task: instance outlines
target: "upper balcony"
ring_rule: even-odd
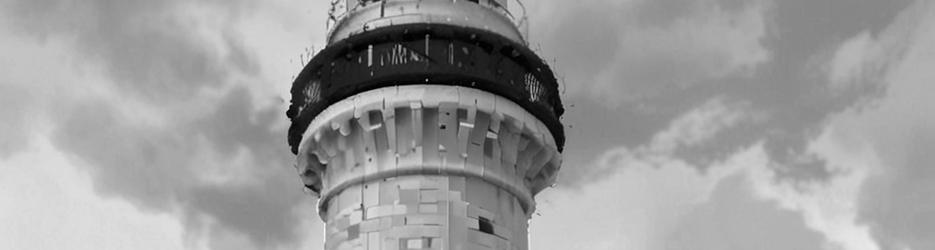
[[[520,0],[332,0],[332,4],[328,24],[329,31],[328,38],[329,44],[342,40],[354,35],[378,28],[396,25],[421,23],[432,24],[445,24],[485,30],[499,34],[518,43],[526,44],[524,37],[527,28],[525,8]]]
[[[557,79],[547,63],[529,48],[521,31],[525,25],[523,7],[517,0],[334,0],[328,44],[309,61],[293,82],[291,104],[287,115],[293,122],[289,132],[289,143],[294,153],[298,152],[298,147],[308,126],[316,116],[332,104],[359,93],[384,87],[421,84],[470,87],[501,96],[518,104],[534,115],[548,127],[560,151],[564,143],[564,130],[560,120],[563,112]],[[507,6],[516,6],[516,11]]]

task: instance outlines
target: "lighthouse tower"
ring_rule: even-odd
[[[539,56],[528,48],[523,32],[525,14],[519,0],[332,0],[327,47],[315,55],[293,83],[291,106],[287,114],[292,121],[288,141],[297,158],[296,166],[307,190],[319,197],[318,212],[325,225],[325,249],[503,249],[528,250],[528,221],[535,208],[534,195],[553,184],[560,166],[564,135],[560,120],[563,110],[553,72]]]

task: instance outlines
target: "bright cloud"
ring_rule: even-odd
[[[886,95],[868,105],[858,105],[832,117],[819,135],[809,142],[805,154],[812,154],[824,160],[834,177],[824,182],[776,182],[775,172],[766,166],[751,169],[750,174],[759,196],[778,201],[783,208],[801,212],[810,227],[823,233],[833,249],[861,250],[890,249],[927,249],[935,246],[935,242],[922,235],[934,228],[929,214],[935,210],[924,197],[934,190],[925,178],[935,176],[923,166],[911,162],[929,162],[924,154],[906,153],[935,146],[931,140],[935,123],[924,107],[934,106],[930,83],[935,77],[928,68],[935,60],[932,53],[935,36],[930,20],[935,17],[931,3],[919,2],[902,13],[898,19],[874,39],[866,32],[842,44],[832,62],[831,84],[855,84],[882,81],[887,90]],[[901,198],[903,193],[910,194],[911,198]],[[844,85],[832,85],[840,88]]]
[[[843,91],[850,87],[879,87],[877,86],[859,86],[863,84],[879,82],[879,78],[886,75],[885,70],[904,56],[909,43],[914,41],[919,22],[919,17],[924,14],[926,7],[915,6],[906,9],[888,28],[881,32],[872,35],[870,31],[865,31],[843,42],[833,54],[829,62],[829,69],[828,76],[832,87],[838,91]]]
[[[5,225],[0,228],[0,248],[7,249],[166,249],[199,248],[197,242],[187,242],[183,235],[183,225],[171,215],[146,213],[132,204],[120,199],[104,199],[98,196],[93,189],[93,179],[72,164],[69,158],[53,149],[47,142],[42,142],[23,153],[0,162],[0,212],[0,220]]]
[[[928,232],[935,230],[935,204],[930,197],[935,197],[935,186],[931,180],[935,177],[935,172],[929,167],[934,160],[931,151],[935,146],[935,101],[935,87],[931,84],[935,79],[935,73],[930,69],[935,62],[935,24],[935,7],[931,2],[923,1],[918,4],[921,13],[915,39],[905,57],[884,78],[888,85],[886,96],[869,108],[855,111],[853,117],[836,125],[851,132],[841,136],[844,140],[860,140],[855,138],[866,138],[880,158],[880,163],[877,167],[880,174],[868,180],[860,196],[860,219],[870,225],[875,238],[879,239],[882,249],[935,249],[935,241]]]
[[[771,200],[777,201],[782,208],[801,213],[804,217],[805,222],[809,227],[822,233],[833,249],[856,250],[878,250],[877,244],[870,234],[868,226],[858,222],[857,214],[860,191],[865,181],[875,172],[874,168],[880,161],[866,142],[857,141],[850,145],[844,145],[831,139],[834,129],[830,128],[811,144],[808,153],[816,154],[827,161],[830,169],[837,175],[825,182],[799,182],[793,181],[777,182],[775,169],[779,163],[767,163],[752,165],[748,170],[748,175],[758,196]],[[849,150],[842,150],[845,146]]]
[[[671,152],[675,150],[679,147],[690,147],[699,145],[714,137],[719,133],[732,127],[745,120],[751,120],[756,116],[741,103],[734,103],[728,104],[721,98],[715,98],[705,103],[672,121],[667,129],[655,135],[650,143],[648,149],[655,152]]]
[[[540,216],[533,216],[530,232],[535,236],[531,249],[660,249],[665,236],[679,221],[680,216],[690,211],[692,207],[704,201],[719,180],[735,169],[728,167],[718,168],[717,173],[701,174],[693,167],[680,160],[666,157],[662,155],[638,156],[623,148],[606,152],[597,162],[602,165],[596,167],[620,169],[611,176],[593,183],[576,192],[549,191],[537,198]],[[564,235],[568,237],[544,237],[540,235]]]
[[[576,192],[551,191],[538,198],[541,216],[535,216],[530,231],[535,235],[563,235],[567,237],[539,238],[533,245],[536,249],[682,249],[689,246],[693,249],[748,249],[765,246],[771,247],[758,249],[816,249],[824,244],[826,236],[809,224],[807,218],[797,210],[787,208],[775,199],[762,197],[758,194],[763,187],[772,192],[779,192],[781,188],[774,186],[762,186],[754,172],[759,169],[768,170],[771,162],[760,143],[734,153],[722,161],[703,166],[696,166],[666,152],[639,150],[633,151],[623,148],[607,151],[596,161],[597,167],[617,169],[611,177],[595,182]],[[548,227],[540,225],[563,225],[559,227]]]

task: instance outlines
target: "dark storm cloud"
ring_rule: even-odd
[[[40,39],[65,39],[73,41],[78,54],[102,64],[122,89],[152,100],[181,99],[188,97],[201,86],[217,86],[229,77],[230,72],[254,73],[259,70],[250,55],[240,43],[238,35],[223,27],[209,32],[213,35],[218,34],[222,41],[218,49],[196,34],[197,24],[188,17],[181,16],[179,10],[195,5],[221,10],[215,21],[222,23],[232,22],[243,15],[253,2],[240,0],[232,1],[215,0],[194,2],[175,0],[152,1],[148,0],[93,0],[83,1],[61,0],[4,0],[2,14],[12,27],[22,33]]]
[[[672,24],[673,21],[692,15],[695,12],[704,4],[703,1],[691,0],[652,0],[650,1],[640,1],[636,3],[637,7],[641,10],[635,13],[637,24],[645,26],[660,26],[664,27]]]
[[[613,64],[618,52],[616,48],[620,42],[620,36],[618,32],[618,25],[607,25],[621,22],[617,16],[621,10],[610,8],[591,8],[571,7],[562,9],[562,13],[554,13],[556,17],[546,16],[533,16],[533,21],[546,20],[554,22],[555,28],[552,33],[543,34],[543,40],[534,42],[541,42],[546,48],[542,53],[562,62],[556,62],[561,70],[559,74],[575,84],[566,87],[575,88],[592,84],[598,79],[594,78],[608,66]],[[538,25],[534,21],[532,28],[534,33],[539,28],[548,28]]]
[[[109,77],[118,95],[137,100],[144,106],[169,107],[165,124],[154,125],[128,117],[125,110],[103,100],[60,100],[60,109],[49,115],[55,124],[51,140],[56,147],[76,157],[76,165],[84,166],[93,178],[96,191],[107,196],[124,198],[146,211],[162,213],[182,213],[189,233],[201,232],[212,221],[212,237],[220,231],[242,233],[260,249],[298,244],[298,225],[308,218],[299,218],[296,207],[311,201],[302,194],[285,139],[285,128],[276,127],[285,119],[278,107],[259,108],[251,102],[251,94],[243,87],[235,87],[210,107],[183,107],[179,114],[179,105],[193,105],[206,102],[193,101],[204,90],[229,89],[237,75],[256,79],[261,69],[232,24],[248,15],[256,3],[252,1],[110,0],[71,1],[67,0],[0,0],[2,18],[20,35],[40,41],[55,39],[67,41],[79,60],[76,64],[99,65]],[[205,171],[228,171],[233,177],[251,180],[222,184],[204,180]],[[184,111],[211,111],[195,119]],[[225,164],[250,166],[245,169]]]
[[[824,162],[805,152],[805,144],[818,134],[830,116],[879,96],[886,90],[879,78],[870,77],[843,89],[830,88],[825,65],[841,43],[864,32],[876,37],[908,4],[910,0],[888,1],[861,0],[857,1],[761,1],[764,32],[755,42],[768,52],[769,58],[747,70],[717,74],[718,65],[732,65],[719,46],[696,48],[705,41],[677,41],[692,38],[683,36],[664,36],[647,44],[629,44],[634,38],[655,34],[644,31],[667,32],[686,22],[703,22],[718,15],[740,15],[727,19],[732,26],[741,21],[742,14],[757,6],[758,1],[697,1],[664,0],[660,1],[637,1],[632,4],[612,4],[594,0],[600,7],[579,5],[575,2],[548,3],[563,5],[554,9],[571,14],[533,13],[533,18],[546,19],[555,24],[541,29],[549,32],[540,35],[543,54],[555,58],[557,71],[565,76],[566,88],[578,91],[565,96],[568,111],[564,122],[569,125],[566,164],[573,166],[587,165],[605,149],[620,146],[634,148],[647,144],[653,135],[666,127],[671,120],[714,98],[724,97],[749,104],[750,110],[766,117],[761,122],[740,124],[706,143],[677,150],[674,155],[702,168],[740,149],[762,141],[770,155],[782,168],[777,170],[779,178],[801,180],[825,180],[831,175]],[[568,167],[561,173],[560,184],[575,186],[602,178],[615,169],[576,168]],[[672,47],[654,49],[645,46],[660,44]],[[734,44],[724,43],[721,48]]]
[[[560,5],[551,11],[532,12],[534,34],[541,34],[532,42],[541,44],[546,58],[555,58],[555,67],[570,93],[564,97],[568,109],[564,120],[569,140],[565,157],[569,165],[584,166],[606,149],[621,146],[636,147],[648,142],[652,136],[678,115],[718,94],[707,91],[685,90],[685,86],[691,86],[715,73],[706,71],[720,71],[728,63],[719,48],[713,52],[688,40],[678,32],[691,31],[686,27],[674,27],[679,20],[691,19],[700,23],[717,16],[711,16],[717,12],[735,14],[746,9],[733,5],[721,7],[711,6],[715,1],[683,4],[679,1],[639,1],[635,4],[627,3],[617,4],[612,1],[589,1],[590,5],[561,1],[547,4]],[[615,169],[576,168],[561,172],[560,184],[578,185],[586,181],[596,181]],[[547,20],[551,25],[536,25],[538,20]],[[668,6],[674,6],[681,11],[671,10]],[[713,70],[709,65],[718,65]],[[537,28],[547,32],[537,32]]]
[[[553,3],[561,6],[548,11],[532,12],[533,20],[548,20],[549,26],[532,26],[534,34],[540,34],[535,29],[545,30],[534,43],[542,45],[545,58],[555,58],[555,66],[567,82],[572,94],[584,92],[601,96],[603,103],[632,105],[694,84],[711,77],[722,75],[747,64],[755,64],[769,56],[757,50],[756,34],[736,34],[740,32],[757,32],[758,18],[754,16],[746,16],[747,12],[756,12],[756,6],[746,6],[742,8],[735,6],[724,8],[715,1],[695,1],[667,0],[663,1],[639,1],[617,4],[612,1],[587,1],[593,4],[582,4],[569,2]],[[737,36],[737,41],[722,37]]]
[[[122,120],[108,103],[92,101],[79,104],[69,110],[59,123],[59,128],[53,136],[55,144],[63,150],[73,153],[87,161],[99,191],[113,195],[123,196],[145,208],[161,210],[170,208],[175,199],[174,189],[192,184],[194,175],[190,169],[185,168],[187,161],[193,157],[195,145],[186,142],[183,138],[168,131],[164,133],[153,133],[152,129],[140,128]]]
[[[109,104],[93,101],[81,104],[68,112],[70,116],[63,119],[53,137],[58,147],[81,158],[94,178],[97,190],[103,194],[117,196],[131,201],[147,210],[168,212],[180,208],[188,220],[186,224],[193,229],[202,226],[200,216],[212,217],[224,229],[244,233],[262,248],[298,241],[297,226],[304,220],[293,210],[305,200],[290,163],[291,156],[283,140],[286,132],[273,129],[273,124],[281,113],[276,109],[267,109],[257,113],[251,113],[253,106],[245,89],[238,89],[224,97],[216,111],[192,122],[178,122],[165,128],[147,127],[125,120]],[[225,166],[228,162],[214,162],[199,160],[217,150],[221,161],[238,157],[238,149],[245,149],[252,157],[253,161],[242,163],[249,166],[248,177],[253,180],[244,184],[217,185],[200,180],[205,169],[228,169],[242,172],[235,166]],[[205,141],[209,145],[199,145],[198,141]]]

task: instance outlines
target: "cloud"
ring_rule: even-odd
[[[757,143],[732,153],[723,160],[704,165],[696,165],[668,151],[659,151],[619,148],[606,151],[593,167],[599,169],[615,169],[614,176],[584,187],[582,192],[569,194],[574,196],[602,194],[624,203],[615,214],[623,217],[619,223],[624,226],[604,229],[594,237],[617,239],[614,243],[644,249],[682,249],[689,246],[699,249],[770,249],[816,249],[875,250],[877,242],[871,233],[871,227],[861,221],[858,215],[861,191],[867,180],[876,175],[879,160],[868,142],[859,140],[839,141],[842,132],[830,127],[817,138],[810,142],[806,152],[823,160],[834,174],[822,182],[789,180],[778,178],[783,163],[777,162],[768,155],[763,143]],[[635,199],[630,193],[649,192],[655,197],[651,201]],[[583,201],[562,201],[587,210],[587,202]],[[647,218],[652,225],[646,225],[639,219],[629,217],[625,213],[636,213],[632,217]],[[630,237],[630,227],[639,228],[643,232]],[[659,182],[651,187],[644,187],[634,183]],[[643,209],[648,207],[654,211],[639,213],[626,211]],[[614,207],[613,203],[601,202],[602,206]],[[673,192],[673,190],[694,190],[686,193]],[[670,198],[679,200],[673,203],[666,203]],[[657,173],[667,177],[656,179]],[[679,181],[670,183],[668,177]],[[605,182],[629,184],[601,184]],[[635,208],[629,208],[633,204],[640,204]],[[587,222],[599,219],[582,219]],[[787,240],[769,240],[779,238]]]
[[[935,190],[922,186],[922,180],[931,175],[922,162],[931,162],[930,157],[912,153],[922,149],[935,147],[928,132],[935,122],[918,114],[916,107],[932,106],[921,102],[933,99],[923,93],[933,93],[925,84],[931,76],[922,67],[931,63],[928,43],[929,31],[917,32],[918,24],[927,23],[920,13],[924,12],[931,16],[931,5],[919,3],[904,10],[895,21],[880,32],[864,31],[841,45],[830,62],[837,68],[828,73],[832,81],[829,86],[835,91],[850,91],[853,97],[845,99],[842,113],[835,111],[842,108],[828,108],[817,132],[806,130],[803,136],[781,135],[766,135],[765,162],[748,164],[746,174],[756,197],[776,202],[783,210],[801,214],[805,227],[820,233],[825,243],[822,248],[857,250],[870,249],[931,249],[935,244],[921,233],[932,231],[935,225],[924,213],[934,211],[926,202],[918,203],[919,197],[931,196],[923,190]],[[858,100],[879,90],[867,90],[868,86],[874,88],[886,88],[887,96],[867,104]],[[804,145],[793,151],[777,153],[776,149],[789,147],[776,145],[777,141],[781,145]],[[823,173],[803,173],[801,169],[823,169]],[[789,144],[789,137],[805,141]],[[714,220],[722,216],[705,216]],[[850,81],[843,84],[833,80]],[[704,245],[696,242],[695,247]],[[813,176],[825,176],[818,179]]]
[[[934,159],[921,152],[934,147],[935,122],[917,108],[931,106],[933,89],[926,83],[935,78],[927,68],[934,60],[931,55],[934,33],[929,21],[934,15],[931,3],[920,2],[904,10],[892,24],[873,36],[869,30],[842,44],[831,64],[839,68],[837,73],[832,70],[830,79],[847,79],[847,83],[832,82],[830,86],[838,91],[870,84],[875,88],[885,88],[885,94],[868,102],[858,102],[839,113],[830,115],[819,131],[799,154],[820,162],[831,175],[819,182],[808,181],[804,178],[783,178],[788,161],[774,161],[767,167],[752,168],[750,173],[758,196],[777,201],[783,208],[802,213],[809,227],[822,233],[834,249],[930,249],[935,245],[924,232],[935,230],[935,224],[929,215],[935,208],[922,200],[932,194],[926,190],[935,190],[926,180],[934,174],[923,166]]]
[[[935,208],[929,197],[935,196],[935,186],[931,181],[935,174],[930,166],[933,159],[930,149],[935,148],[935,122],[929,108],[933,106],[935,88],[930,84],[935,78],[930,66],[935,62],[933,55],[935,40],[935,27],[931,24],[935,15],[935,9],[930,2],[920,1],[909,14],[914,16],[919,25],[914,30],[916,38],[906,53],[906,57],[895,65],[884,78],[887,85],[886,95],[868,107],[854,110],[834,124],[845,132],[838,138],[846,142],[865,140],[869,142],[881,161],[875,167],[879,173],[868,180],[861,190],[860,200],[859,219],[870,226],[872,234],[880,243],[881,249],[935,249],[935,243],[927,232],[935,231],[935,219],[932,215]]]
[[[884,88],[881,77],[885,76],[886,70],[903,57],[910,42],[914,40],[914,32],[917,28],[919,12],[925,8],[916,8],[910,7],[895,20],[885,29],[874,34],[867,30],[841,43],[840,47],[834,52],[829,61],[828,74],[831,88],[837,91],[846,91],[856,88]]]
[[[532,220],[532,235],[565,235],[554,239],[536,239],[533,246],[540,249],[617,249],[622,248],[651,249],[820,249],[829,244],[826,234],[810,225],[807,215],[799,210],[787,208],[781,201],[760,195],[761,187],[773,191],[776,186],[759,186],[759,180],[774,183],[772,178],[756,178],[757,168],[769,173],[773,163],[765,151],[762,142],[732,152],[722,160],[703,165],[696,165],[677,156],[670,151],[618,148],[607,150],[588,168],[617,170],[606,173],[607,177],[594,179],[579,192],[570,192],[559,185],[561,191],[549,191],[537,198],[539,212],[543,215]],[[566,230],[569,228],[587,228],[590,230]]]
[[[233,245],[248,249],[295,248],[316,237],[306,237],[308,231],[320,230],[314,211],[314,200],[302,193],[302,187],[292,167],[293,157],[288,151],[283,103],[274,101],[278,92],[288,93],[288,89],[268,90],[284,84],[272,83],[262,65],[277,68],[299,67],[286,61],[302,51],[298,47],[285,57],[279,53],[294,47],[291,41],[267,44],[268,40],[244,38],[244,30],[253,30],[257,27],[242,27],[240,22],[262,15],[270,23],[293,21],[308,8],[320,7],[281,2],[268,2],[260,6],[250,1],[90,1],[80,2],[51,0],[29,1],[4,0],[2,4],[2,32],[12,38],[8,42],[30,51],[12,53],[15,64],[4,76],[3,93],[22,97],[9,99],[14,105],[0,111],[13,127],[12,135],[35,135],[35,138],[19,136],[17,140],[46,139],[92,178],[95,191],[104,197],[125,200],[144,212],[180,220],[188,241],[199,242],[206,239],[208,247],[229,249]],[[315,38],[291,24],[276,26],[296,32],[295,36],[276,34],[279,39],[300,37],[297,42]],[[1,155],[28,147],[15,145],[13,151],[0,147]],[[285,13],[292,13],[292,19],[270,18]],[[259,58],[255,50],[276,54]],[[272,28],[258,34],[267,34],[283,31]]]
[[[105,69],[118,82],[114,86],[148,100],[176,100],[189,98],[202,86],[218,86],[232,79],[236,73],[253,74],[259,70],[251,54],[244,47],[237,33],[230,29],[230,24],[243,17],[252,6],[250,1],[205,1],[191,2],[174,0],[166,1],[148,1],[144,0],[112,1],[103,0],[85,1],[46,0],[28,1],[5,0],[3,11],[5,20],[21,34],[34,37],[42,41],[53,39],[66,39],[72,41],[76,52],[86,58],[103,64]]]
[[[28,126],[29,122],[24,118],[32,111],[29,107],[30,102],[30,96],[28,91],[16,86],[0,84],[0,113],[5,115],[10,118],[0,124],[0,159],[7,158],[23,149],[23,147],[29,140]]]
[[[184,214],[190,231],[205,227],[244,233],[259,249],[298,241],[298,226],[304,214],[294,210],[310,200],[299,191],[301,186],[291,167],[291,155],[283,142],[286,130],[272,126],[280,114],[279,109],[266,109],[254,115],[248,93],[240,88],[221,98],[217,110],[191,121],[177,120],[167,127],[149,127],[129,122],[106,103],[96,102],[82,103],[70,110],[52,136],[54,144],[60,149],[78,156],[94,178],[97,190],[105,195],[122,197],[147,210],[164,212],[179,211]],[[199,223],[204,216],[216,223],[206,225]]]
[[[763,213],[780,219],[787,226],[765,228],[769,230],[786,228],[775,237],[803,237],[793,243],[810,242],[807,246],[790,247],[785,249],[878,249],[878,243],[884,249],[928,249],[930,243],[918,233],[932,231],[923,213],[931,210],[926,204],[911,204],[895,192],[911,193],[913,197],[925,197],[924,184],[914,182],[930,175],[925,170],[896,171],[918,177],[909,179],[906,174],[880,174],[886,167],[886,154],[905,150],[905,146],[897,146],[890,143],[907,143],[895,139],[914,129],[890,127],[897,118],[879,115],[873,117],[874,122],[850,118],[842,119],[888,103],[900,103],[907,105],[886,109],[885,114],[903,117],[921,117],[919,107],[931,106],[917,100],[932,100],[923,94],[933,92],[915,88],[913,96],[901,96],[882,101],[873,98],[892,91],[888,78],[913,54],[932,54],[915,50],[905,51],[915,38],[913,25],[925,22],[919,20],[915,5],[902,12],[891,12],[891,16],[875,14],[874,19],[883,21],[869,25],[857,26],[837,19],[827,30],[834,30],[840,36],[867,40],[855,47],[872,50],[846,59],[827,55],[855,53],[840,50],[851,45],[845,40],[810,40],[799,37],[787,37],[815,27],[789,21],[796,16],[785,14],[776,21],[777,33],[769,36],[766,43],[775,53],[777,59],[760,66],[751,78],[729,78],[708,88],[688,87],[701,95],[672,92],[657,102],[668,101],[685,110],[654,124],[659,130],[635,146],[604,150],[588,169],[595,169],[594,175],[572,179],[583,182],[604,180],[600,177],[636,171],[641,164],[661,170],[668,168],[704,169],[723,174],[725,165],[737,166],[745,179],[731,185],[750,188],[745,195],[711,196],[711,206],[751,199],[749,213]],[[683,233],[673,232],[675,238],[699,234],[693,227],[708,229],[713,225],[724,226],[727,222],[712,209],[694,202],[695,213],[680,220],[685,223],[684,228],[667,221],[668,227],[685,229]],[[841,66],[839,73],[851,82],[840,88],[829,80],[834,73],[799,67],[819,61],[828,65],[841,64],[841,60],[858,60],[858,64]],[[729,240],[734,234],[705,231],[703,235],[723,240],[716,242],[686,240],[664,241],[674,244],[689,244],[694,247],[730,247],[716,244]],[[873,125],[875,133],[884,133],[890,144],[879,146],[861,134],[875,134],[847,127],[854,124]],[[779,12],[788,12],[814,3],[777,3]],[[905,121],[915,127],[934,127],[926,120]],[[930,148],[922,137],[914,136],[919,148]],[[911,191],[891,187],[897,182],[914,187]],[[634,117],[620,118],[620,122],[636,122]],[[926,82],[917,74],[909,81]],[[745,161],[734,160],[739,155],[747,155]],[[899,3],[883,9],[898,10]],[[709,160],[697,160],[697,155],[706,156]],[[609,233],[604,238],[623,237]],[[933,44],[922,39],[913,43]],[[674,112],[658,107],[655,111]],[[793,43],[800,43],[800,47],[788,47]],[[932,64],[919,62],[918,67]],[[587,192],[597,192],[586,186]],[[898,208],[887,204],[901,204]]]
[[[750,249],[822,249],[824,244],[822,235],[806,226],[800,213],[779,208],[772,201],[759,199],[753,194],[752,189],[743,175],[735,175],[719,182],[708,202],[696,207],[690,212],[682,216],[679,224],[673,228],[661,249],[700,249],[722,250],[733,249],[739,250]]]
[[[9,249],[197,249],[183,241],[183,226],[170,215],[146,213],[124,200],[102,198],[96,194],[92,187],[92,179],[85,173],[71,164],[70,159],[53,148],[48,141],[39,140],[23,152],[6,159],[0,159],[0,211],[0,220],[4,221],[4,226],[0,228],[0,248]]]
[[[880,162],[873,149],[867,142],[858,139],[846,142],[838,141],[841,132],[829,125],[817,138],[809,142],[807,152],[822,160],[826,167],[834,174],[822,182],[802,181],[795,179],[783,179],[784,181],[777,181],[777,175],[781,175],[782,163],[772,162],[750,166],[747,173],[756,197],[776,202],[782,209],[800,213],[807,227],[821,233],[832,249],[853,250],[877,250],[876,242],[870,233],[869,227],[858,220],[859,197],[861,189],[868,178],[876,174],[875,166]]]
[[[692,11],[672,20],[665,26],[654,25],[629,27],[620,31],[622,37],[615,63],[600,75],[598,83],[591,93],[609,100],[642,100],[654,98],[670,89],[679,89],[703,83],[705,79],[719,78],[734,74],[750,74],[755,67],[770,60],[770,53],[761,45],[760,40],[766,33],[766,12],[769,6],[764,2],[758,2],[740,9],[726,10],[711,1],[695,4],[685,4],[694,7]],[[645,13],[642,8],[637,10],[641,13]]]
[[[923,157],[913,156],[908,146],[916,149],[930,148],[927,129],[917,130],[898,128],[902,123],[914,128],[933,128],[931,121],[895,117],[921,117],[913,107],[932,106],[917,102],[933,99],[920,93],[931,93],[922,82],[928,82],[924,67],[931,64],[926,52],[919,52],[921,44],[933,44],[917,32],[920,23],[927,23],[920,13],[931,16],[931,5],[918,3],[902,11],[892,24],[879,31],[865,30],[842,44],[830,61],[833,69],[828,74],[832,82],[828,85],[834,92],[831,96],[849,92],[852,97],[842,99],[843,108],[828,108],[819,129],[808,129],[800,138],[806,141],[792,144],[780,140],[791,135],[766,136],[768,164],[753,164],[747,171],[758,197],[775,201],[784,209],[801,213],[807,227],[822,234],[830,249],[931,249],[935,244],[919,233],[931,231],[935,226],[921,211],[933,211],[932,207],[912,198],[904,199],[892,192],[918,192],[885,187],[906,183],[910,190],[933,190],[912,184],[919,176],[930,176],[920,165],[903,161],[930,162]],[[782,145],[805,145],[796,150],[784,153],[774,150],[787,147],[775,145],[777,138]],[[862,102],[861,98],[876,97],[883,87],[887,96],[868,103]],[[801,165],[813,169],[823,169],[824,174],[802,174]],[[809,176],[824,176],[817,181]],[[894,164],[891,159],[900,159],[901,163]],[[913,197],[926,196],[924,192]],[[906,75],[902,79],[893,75]],[[908,172],[914,177],[902,175]]]
[[[679,157],[703,169],[708,164],[734,153],[738,148],[731,148],[723,152],[724,156],[712,157],[703,162],[690,153],[708,147],[717,147],[721,145],[710,145],[710,141],[720,134],[746,123],[758,123],[767,118],[751,109],[745,102],[729,101],[719,97],[707,101],[673,119],[665,128],[652,136],[648,143],[631,149],[621,150],[607,150],[595,160],[592,167],[577,169],[567,172],[560,172],[561,183],[568,187],[576,187],[608,176],[620,169],[619,164],[612,164],[623,158],[635,157],[640,158],[646,157],[651,158],[661,155]]]
[[[595,163],[599,166],[585,166],[591,168],[610,168],[619,170],[607,173],[607,177],[590,180],[589,185],[582,186],[580,192],[570,192],[561,185],[557,191],[549,191],[537,197],[537,215],[531,222],[530,235],[563,235],[563,237],[542,237],[534,236],[531,249],[664,249],[665,236],[678,225],[682,215],[689,212],[696,206],[705,202],[719,181],[737,171],[740,164],[721,162],[706,174],[700,173],[697,168],[679,159],[664,155],[637,155],[627,148],[616,148],[606,151]],[[743,156],[731,157],[731,161],[742,161]],[[567,230],[574,227],[581,230]]]
[[[539,42],[546,57],[555,57],[556,71],[565,74],[567,113],[567,162],[591,162],[608,148],[623,146],[633,149],[652,144],[653,136],[668,128],[672,121],[712,99],[719,98],[756,112],[755,116],[707,139],[704,144],[676,150],[679,157],[700,166],[723,159],[735,151],[760,142],[777,165],[777,178],[795,181],[824,181],[832,176],[823,159],[805,152],[809,141],[818,135],[830,117],[855,105],[865,104],[885,91],[880,76],[892,66],[886,62],[901,60],[907,38],[903,32],[890,32],[886,29],[907,5],[908,1],[671,1],[589,1],[583,4],[569,2],[558,6],[532,8],[532,20],[546,20],[555,24],[544,27],[533,25],[533,43]],[[866,60],[869,65],[860,70],[864,75],[840,90],[830,83],[830,68],[842,43],[863,34],[882,44],[878,59]],[[563,172],[559,181],[570,186],[592,177],[589,169],[573,173]]]
[[[648,146],[648,150],[656,152],[672,152],[682,147],[691,147],[698,146],[713,138],[719,133],[736,125],[744,120],[749,119],[753,115],[744,110],[743,104],[725,104],[723,99],[718,98],[709,101],[700,105],[696,108],[677,118],[670,123],[669,127],[655,135]]]
[[[705,79],[723,77],[730,74],[742,74],[769,60],[770,54],[758,41],[766,33],[766,2],[758,1],[738,6],[720,4],[715,1],[632,1],[625,2],[590,1],[591,5],[568,2],[566,8],[559,8],[533,13],[533,17],[557,23],[553,28],[546,28],[541,40],[544,55],[557,57],[556,66],[560,72],[567,72],[566,82],[587,88],[569,88],[572,95],[581,94],[599,97],[612,106],[653,98],[671,89],[678,89],[700,83]],[[603,8],[593,8],[595,4]]]

